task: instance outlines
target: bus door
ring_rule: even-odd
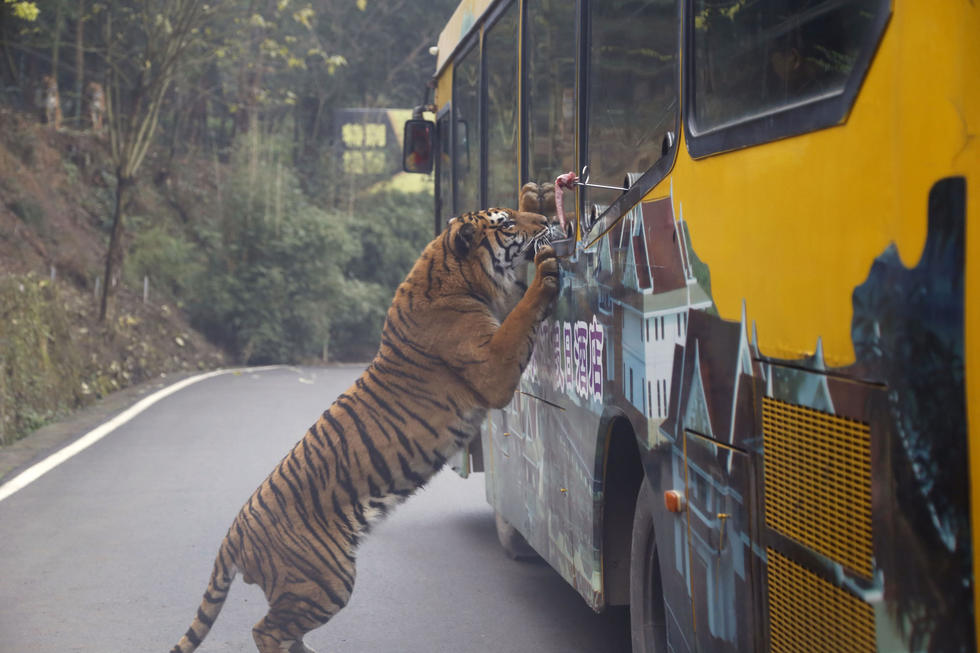
[[[752,495],[752,466],[749,454],[687,429],[685,433],[684,452],[685,495],[688,533],[688,581],[692,597],[694,625],[698,651],[738,651],[759,650],[755,644],[757,593],[754,569],[758,562],[752,554],[749,499]]]

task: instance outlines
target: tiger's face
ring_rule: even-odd
[[[511,310],[527,289],[526,278],[527,264],[533,260],[538,247],[548,242],[550,225],[545,217],[536,213],[522,212],[501,208],[493,208],[478,212],[465,214],[451,220],[446,234],[450,248],[462,268],[471,272],[462,276],[470,284],[470,290],[486,298],[497,318],[501,319]]]
[[[548,235],[550,225],[545,217],[536,213],[522,212],[501,208],[492,208],[480,212],[468,213],[450,220],[449,227],[450,242],[458,259],[478,258],[487,265],[498,275],[502,275],[533,260],[536,249],[534,245],[540,241],[544,242]]]

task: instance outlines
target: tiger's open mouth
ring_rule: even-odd
[[[537,253],[543,246],[548,245],[553,241],[563,239],[565,236],[560,227],[555,224],[551,224],[546,227],[531,237],[521,248],[520,253],[525,256],[527,260],[532,261]]]

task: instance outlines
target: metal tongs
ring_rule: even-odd
[[[565,173],[558,176],[555,181],[555,191],[556,213],[562,231],[564,232],[566,223],[564,214],[562,194],[563,189],[570,188],[576,186],[614,190],[622,192],[626,192],[629,187],[621,187],[590,183],[590,174],[589,165],[584,165],[580,176],[572,172]]]
[[[624,192],[628,191],[628,187],[614,186],[590,183],[590,174],[589,165],[584,165],[578,178],[571,182],[573,185],[594,188],[613,190]]]

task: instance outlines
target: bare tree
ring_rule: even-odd
[[[216,10],[217,3],[208,4],[199,0],[159,0],[131,5],[118,4],[114,10],[105,12],[105,59],[108,72],[106,81],[107,127],[116,180],[116,193],[109,246],[105,264],[105,279],[100,308],[100,321],[105,321],[115,273],[121,268],[124,251],[122,244],[125,211],[129,194],[135,183],[137,173],[152,143],[164,98],[190,48],[202,41],[198,38],[204,29],[204,23]]]

